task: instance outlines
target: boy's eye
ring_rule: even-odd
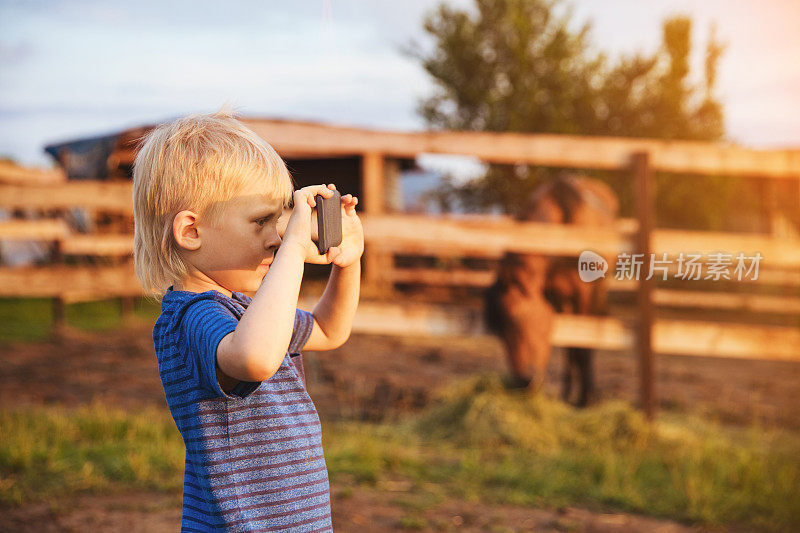
[[[259,219],[255,220],[255,223],[260,226],[262,226],[268,222],[275,220],[279,218],[276,214],[271,216],[263,217]]]

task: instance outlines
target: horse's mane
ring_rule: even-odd
[[[518,214],[516,218],[519,220],[531,220],[534,216],[537,206],[544,198],[549,198],[558,206],[562,213],[563,223],[573,223],[575,211],[581,206],[583,199],[577,177],[566,174],[562,174],[538,188],[530,197]]]

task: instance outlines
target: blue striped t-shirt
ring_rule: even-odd
[[[159,370],[168,406],[185,443],[186,451],[183,499],[182,531],[332,531],[328,475],[322,448],[320,421],[315,407],[306,390],[300,351],[312,333],[313,315],[297,308],[291,342],[278,371],[264,382],[240,382],[229,394],[223,391],[217,379],[216,348],[221,339],[235,329],[251,298],[236,291],[231,298],[216,291],[197,293],[174,290],[171,286],[162,299],[162,312],[154,326],[153,337]]]

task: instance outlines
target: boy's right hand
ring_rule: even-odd
[[[316,244],[312,239],[311,221],[312,217],[312,209],[317,206],[315,198],[318,193],[324,197],[329,198],[333,196],[334,184],[326,185],[315,185],[296,190],[293,194],[294,207],[283,237],[283,246],[297,245],[304,256],[304,261],[308,263],[321,264],[330,264],[340,252],[339,247],[331,247],[326,254],[320,254]]]

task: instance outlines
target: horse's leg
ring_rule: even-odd
[[[593,363],[594,349],[585,349],[585,354],[582,354],[579,359],[579,364],[581,368],[581,398],[580,403],[586,405],[594,400],[596,394]],[[600,280],[590,285],[592,289],[590,296],[590,309],[589,313],[596,316],[606,316],[609,314],[608,301],[608,290],[607,283],[603,280]]]
[[[571,348],[566,348],[564,356],[564,365],[562,369],[562,385],[561,396],[563,401],[568,403],[570,401],[572,378],[572,357]]]
[[[574,348],[567,347],[565,351],[565,356],[564,365],[562,371],[562,387],[561,396],[564,402],[570,403],[573,388],[572,385],[575,378],[575,374],[577,370],[573,352]],[[571,298],[563,294],[557,294],[552,295],[558,312],[568,314],[574,312],[574,304]]]
[[[580,407],[586,407],[594,397],[594,384],[592,362],[593,352],[592,348],[574,348],[571,357],[571,362],[575,369],[579,388],[579,397],[576,405]],[[577,314],[592,315],[604,311],[606,296],[605,287],[601,280],[595,283],[583,283],[575,274],[576,294],[575,302]]]
[[[592,367],[592,350],[588,348],[573,348],[573,352],[574,361],[580,377],[580,393],[577,404],[580,407],[586,407],[592,400],[594,396],[594,389]]]

